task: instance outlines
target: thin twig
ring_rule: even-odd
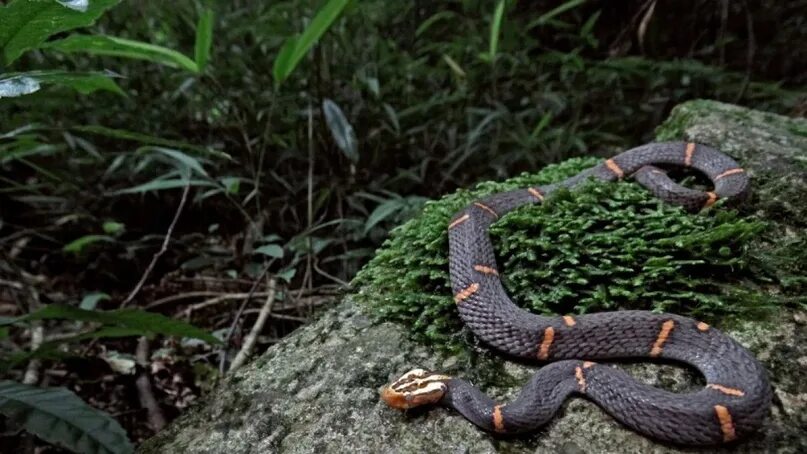
[[[179,205],[169,226],[160,249],[158,252],[154,254],[150,263],[135,287],[120,306],[122,308],[131,303],[139,292],[153,270],[158,260],[167,250],[174,229],[183,210],[187,200],[190,189],[190,183],[188,182],[184,187],[181,199]]]
[[[252,298],[260,282],[266,275],[268,273],[269,267],[265,266],[260,275],[255,281],[247,296],[239,308],[234,318],[220,349],[219,368],[220,373],[224,375],[226,361],[227,351],[230,341],[234,333],[241,316],[246,306]]]
[[[214,291],[197,291],[173,295],[157,300],[145,306],[145,310],[152,310],[157,307],[178,301],[195,298],[211,297],[201,302],[196,303],[182,311],[182,316],[187,316],[201,309],[225,302],[256,298],[265,298],[268,292],[264,291],[250,293],[244,292],[225,293]],[[319,287],[311,291],[304,291],[302,296],[295,299],[310,301],[315,301],[314,305],[320,305],[317,301],[330,299],[338,294],[338,291],[323,287]],[[293,309],[299,309],[300,305],[284,304],[283,306],[275,307],[274,311],[281,311]],[[334,287],[336,290],[340,287]]]
[[[270,318],[274,320],[283,320],[296,322],[301,323],[306,323],[310,320],[305,317],[289,315],[286,315],[278,313],[273,310],[271,314],[270,313]],[[248,309],[244,311],[244,315],[248,315],[258,313],[263,309]]]
[[[245,338],[242,347],[237,354],[230,366],[229,371],[235,370],[242,366],[252,351],[259,335],[263,328],[271,312],[276,293],[276,278],[270,278],[268,282],[269,291],[264,304],[259,314],[257,319],[250,332]]]
[[[319,268],[318,264],[318,260],[315,260],[313,264],[314,270],[321,275],[333,281],[341,286],[345,288],[349,287],[349,283],[330,274]]]
[[[149,359],[149,348],[148,339],[144,336],[139,338],[136,350],[136,361],[142,367],[136,380],[136,385],[141,406],[147,410],[149,425],[156,433],[166,426],[166,421],[158,402],[154,396],[148,371]]]

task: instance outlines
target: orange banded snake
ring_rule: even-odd
[[[389,405],[402,409],[436,403],[451,408],[484,430],[508,434],[534,431],[552,419],[569,395],[581,395],[591,400],[624,425],[653,439],[681,445],[712,445],[735,441],[759,429],[771,404],[771,390],[764,367],[740,344],[707,324],[683,316],[645,311],[621,311],[551,317],[533,314],[513,304],[501,282],[487,227],[518,206],[540,203],[557,188],[572,188],[588,178],[610,181],[631,177],[666,202],[679,205],[695,212],[722,199],[742,200],[749,191],[749,178],[733,159],[710,147],[692,143],[651,143],[624,152],[559,183],[495,194],[475,201],[456,214],[448,224],[450,280],[459,314],[471,331],[487,345],[506,355],[549,363],[540,369],[512,402],[500,405],[465,380],[419,369],[412,370],[382,390],[382,399]],[[643,358],[671,360],[692,365],[705,377],[706,385],[695,392],[675,393],[640,383],[622,370],[595,361],[625,358]],[[711,191],[699,191],[681,186],[655,165],[690,167],[706,175],[715,186]]]

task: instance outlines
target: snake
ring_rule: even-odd
[[[577,395],[592,401],[626,427],[656,441],[678,445],[699,446],[729,444],[756,432],[762,425],[771,405],[772,391],[765,368],[745,347],[707,323],[679,315],[641,310],[630,310],[556,316],[539,315],[520,308],[509,298],[501,280],[488,227],[510,211],[527,204],[540,204],[557,189],[572,188],[590,179],[612,182],[631,177],[663,201],[695,213],[724,199],[728,204],[748,198],[750,183],[748,175],[732,158],[709,146],[692,142],[647,143],[623,152],[561,182],[497,193],[474,201],[452,217],[448,225],[450,280],[456,306],[463,323],[485,344],[504,355],[543,364],[511,402],[498,403],[466,380],[419,368],[410,371],[381,389],[381,399],[393,408],[404,410],[424,405],[440,405],[455,410],[479,428],[495,434],[520,434],[533,432],[550,422],[568,397]],[[680,363],[696,368],[707,383],[695,391],[678,393],[643,384],[615,365],[599,361],[634,359]],[[687,188],[674,181],[664,169],[684,166],[705,174],[714,188],[708,191]]]

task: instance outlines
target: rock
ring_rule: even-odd
[[[141,447],[141,453],[190,452],[237,454],[251,452],[318,453],[325,452],[570,453],[777,452],[807,452],[807,385],[803,378],[807,373],[807,313],[787,308],[767,320],[737,323],[724,329],[758,356],[770,372],[775,392],[774,405],[762,431],[730,449],[683,449],[654,442],[625,429],[591,402],[577,398],[568,401],[554,420],[536,434],[521,438],[496,438],[481,431],[454,412],[440,408],[402,413],[379,402],[378,389],[412,367],[424,367],[460,376],[480,376],[480,370],[488,370],[496,379],[485,390],[499,400],[514,398],[535,367],[509,362],[482,351],[474,356],[436,352],[409,339],[405,325],[375,322],[349,295],[337,306],[324,312],[318,320],[280,342],[243,369],[228,377],[217,390]],[[709,101],[695,101],[679,105],[658,131],[660,140],[685,139],[714,145],[738,159],[755,179],[756,198],[751,205],[765,215],[781,220],[776,224],[788,235],[805,235],[805,219],[807,122]],[[700,377],[686,369],[665,365],[640,363],[622,365],[639,380],[662,388],[680,391],[701,386]]]

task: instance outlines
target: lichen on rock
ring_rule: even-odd
[[[755,196],[739,214],[721,210],[694,217],[660,204],[631,183],[593,185],[560,196],[546,207],[520,210],[502,220],[492,231],[515,299],[537,310],[602,310],[642,303],[642,298],[664,302],[663,309],[704,313],[717,325],[753,351],[770,372],[776,398],[765,426],[758,434],[732,448],[737,452],[807,452],[807,383],[807,315],[804,311],[805,261],[805,229],[807,122],[709,101],[695,101],[678,106],[657,132],[660,140],[682,139],[710,144],[735,157],[751,173]],[[219,389],[161,433],[141,446],[140,452],[203,452],[236,454],[250,452],[448,452],[579,453],[682,452],[676,447],[659,444],[623,428],[595,405],[582,399],[571,399],[553,421],[536,434],[521,438],[498,438],[482,432],[455,413],[441,408],[404,414],[386,407],[378,398],[378,387],[415,365],[471,379],[498,400],[514,398],[535,367],[506,361],[476,343],[472,336],[456,334],[461,326],[450,313],[445,240],[434,233],[442,230],[448,217],[479,193],[499,191],[511,185],[540,184],[578,171],[593,161],[580,158],[532,175],[523,175],[502,183],[483,183],[474,191],[461,191],[427,207],[419,220],[410,221],[409,228],[421,222],[418,232],[401,226],[356,283],[360,288],[308,326],[273,347],[247,367],[226,379]],[[699,377],[686,368],[635,362],[621,366],[643,382],[678,391],[700,386]],[[546,244],[539,234],[563,236],[562,221],[575,231],[588,228],[585,219],[596,219],[603,236],[587,230],[593,237],[584,247],[603,249],[595,256],[578,252],[580,236]],[[608,263],[625,268],[620,286],[626,294],[597,295],[598,271]],[[402,257],[388,257],[397,238],[410,238]],[[608,241],[627,241],[632,251],[624,257],[608,247]],[[527,269],[559,255],[562,262],[544,271]],[[752,309],[761,304],[770,305],[764,318],[734,308]],[[395,275],[372,276],[377,265],[394,266]],[[641,244],[648,239],[674,238],[667,249],[657,244]],[[628,233],[608,231],[607,223],[622,222]],[[566,271],[576,259],[584,271]],[[657,261],[664,270],[657,276],[650,272]],[[688,289],[684,276],[698,282]],[[723,321],[726,314],[734,314],[731,324]],[[566,286],[553,296],[553,285]],[[631,275],[643,280],[632,287]],[[660,229],[681,229],[662,235]],[[707,449],[684,452],[716,452]]]

